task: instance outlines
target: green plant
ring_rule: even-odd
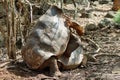
[[[120,24],[120,10],[118,10],[118,11],[115,15],[113,19],[114,21],[115,22],[119,24]]]

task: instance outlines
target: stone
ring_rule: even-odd
[[[98,26],[101,28],[108,26],[112,26],[113,24],[111,20],[110,22],[110,20],[106,18],[102,20],[98,23]]]
[[[115,14],[115,12],[111,11],[110,11],[104,16],[107,18],[113,18]]]
[[[120,29],[120,24],[116,23],[114,23],[114,26],[116,29]]]
[[[88,24],[87,24],[85,28],[85,31],[93,31],[98,29],[98,26],[96,24],[92,23]]]
[[[94,1],[96,2],[92,2],[94,3],[91,5],[96,6],[100,3],[98,1]]]
[[[100,0],[99,3],[100,4],[108,4],[109,2],[109,0]]]
[[[87,12],[82,12],[80,18],[91,18],[92,17],[91,13]]]

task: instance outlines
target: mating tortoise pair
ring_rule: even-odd
[[[46,68],[46,67],[50,67],[50,71],[51,75],[56,76],[60,76],[61,74],[61,72],[59,70],[60,67],[64,69],[72,69],[78,67],[82,62],[86,62],[88,60],[84,57],[83,50],[81,45],[81,41],[79,37],[79,36],[72,33],[69,28],[74,28],[79,35],[82,35],[84,32],[83,28],[81,27],[76,23],[72,22],[67,18],[64,17],[63,14],[62,10],[55,6],[51,6],[50,9],[48,9],[46,13],[40,17],[35,27],[30,34],[27,40],[25,45],[22,49],[22,56],[27,65],[32,69],[36,69],[40,70]]]

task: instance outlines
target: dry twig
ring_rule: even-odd
[[[33,14],[33,9],[32,8],[33,4],[31,4],[28,0],[24,0],[28,3],[26,4],[29,4],[30,8],[30,13],[31,19],[31,23],[33,23],[33,16],[32,12]]]
[[[94,43],[96,42],[89,38],[86,38],[82,36],[81,38],[86,41],[89,42],[90,42],[92,43],[92,47],[93,46],[97,49],[93,52],[89,52],[92,53],[98,53],[100,50],[100,48],[98,44],[96,43]]]

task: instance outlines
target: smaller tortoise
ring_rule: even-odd
[[[83,49],[81,45],[81,41],[79,37],[80,36],[74,35],[76,34],[71,34],[70,37],[70,41],[69,39],[68,45],[65,52],[64,53],[58,60],[58,62],[62,65],[58,66],[64,69],[72,69],[78,67],[81,63],[84,57],[83,53]]]

